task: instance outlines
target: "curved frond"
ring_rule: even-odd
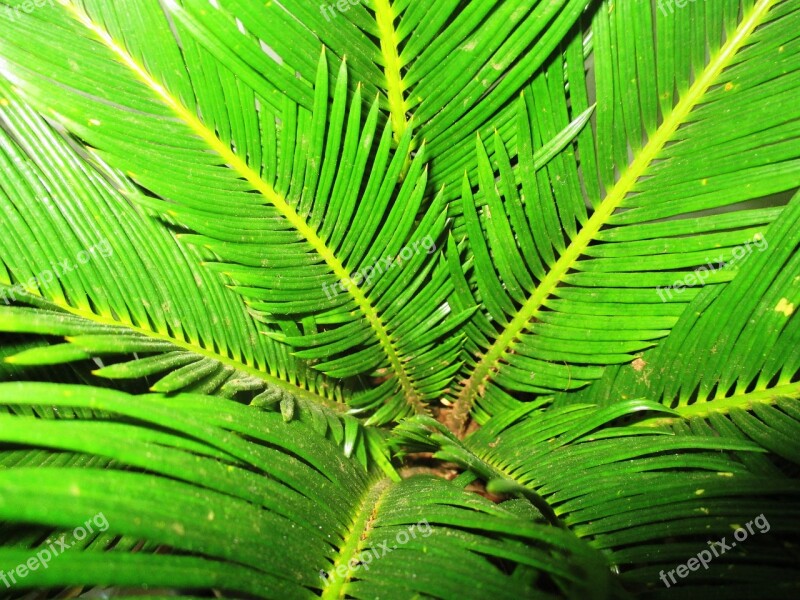
[[[379,423],[424,410],[424,402],[441,394],[457,366],[459,336],[437,345],[467,314],[448,319],[450,281],[434,251],[447,221],[441,194],[426,212],[421,208],[427,181],[422,147],[402,178],[411,132],[407,132],[397,152],[391,153],[392,127],[378,129],[380,118],[377,101],[362,124],[359,88],[348,98],[346,67],[342,64],[333,89],[329,91],[326,58],[320,57],[311,112],[286,98],[276,112],[257,91],[191,38],[198,32],[177,26],[174,31],[157,3],[120,2],[112,5],[90,1],[81,6],[66,2],[63,9],[24,15],[11,37],[0,38],[0,50],[7,57],[3,72],[41,108],[50,105],[58,89],[57,117],[114,166],[123,170],[151,194],[130,194],[133,199],[166,215],[198,234],[184,240],[213,252],[209,267],[222,273],[261,319],[283,330],[275,336],[299,349],[296,355],[314,362],[315,368],[335,378],[370,376],[391,382],[358,399],[360,409],[378,409],[372,420]],[[41,44],[42,53],[30,56],[18,42],[23,37]],[[70,39],[70,56],[60,51],[58,40]],[[447,370],[430,373],[430,363],[453,365]],[[76,62],[87,67],[75,72],[70,65]],[[208,77],[212,66],[218,77]],[[112,104],[103,99],[113,93]]]
[[[170,234],[145,213],[130,206],[117,190],[127,184],[103,162],[89,164],[14,94],[6,82],[0,81],[0,114],[5,128],[0,132],[5,177],[1,200],[5,235],[0,240],[0,298],[4,315],[1,330],[41,334],[94,336],[81,351],[76,346],[35,350],[41,364],[56,364],[103,354],[97,343],[114,353],[182,351],[182,365],[205,360],[206,370],[186,378],[174,390],[197,386],[211,392],[221,389],[226,382],[247,376],[261,381],[260,386],[277,386],[296,396],[333,405],[342,400],[342,392],[291,356],[286,348],[264,336],[236,295],[224,288],[215,276],[196,266],[197,258],[181,247]],[[38,308],[9,310],[8,305],[18,301],[33,303]]]
[[[614,587],[601,555],[567,532],[528,521],[527,516],[461,490],[455,483],[424,476],[395,483],[366,473],[334,450],[333,445],[300,422],[284,423],[280,416],[205,396],[133,396],[98,388],[28,384],[0,384],[0,402],[7,406],[50,403],[57,407],[81,407],[103,411],[103,417],[59,420],[0,414],[0,461],[15,447],[50,450],[55,461],[46,468],[10,464],[0,472],[0,519],[40,535],[4,537],[0,552],[0,568],[10,567],[45,550],[52,539],[72,541],[79,526],[84,537],[53,558],[47,569],[34,570],[16,584],[19,589],[73,585],[157,586],[201,592],[208,589],[263,598],[308,598],[321,591],[322,597],[407,598],[419,593],[434,598],[452,598],[455,589],[466,598],[568,597],[581,598],[613,598]],[[58,457],[98,458],[97,463],[69,461],[59,466]],[[180,409],[191,404],[191,413]]]
[[[676,324],[668,338],[655,349],[643,353],[631,364],[609,368],[602,378],[578,393],[558,396],[557,403],[586,402],[612,404],[622,399],[639,397],[660,402],[673,408],[679,417],[654,420],[653,424],[675,424],[682,428],[681,420],[688,419],[690,428],[701,430],[709,426],[726,435],[741,435],[796,463],[800,463],[800,448],[795,441],[800,428],[791,399],[800,397],[800,336],[795,308],[800,305],[800,252],[800,228],[800,195],[796,195],[756,244],[737,247],[735,255],[745,267],[731,283],[724,287],[710,287],[697,294]],[[709,421],[704,425],[699,422],[700,418]]]
[[[381,108],[391,119],[396,144],[408,128],[415,128],[414,148],[426,139],[432,162],[432,182],[436,190],[446,184],[445,193],[449,199],[458,195],[458,184],[465,168],[474,173],[472,138],[476,130],[486,134],[499,127],[508,141],[514,136],[513,115],[507,104],[528,81],[527,76],[540,66],[574,24],[589,3],[585,0],[478,2],[440,1],[435,6],[392,0],[310,3],[305,0],[292,0],[265,4],[256,0],[218,0],[211,9],[204,0],[181,0],[165,4],[174,20],[189,29],[202,45],[229,65],[243,81],[264,79],[260,87],[279,90],[301,106],[312,109],[318,50],[324,45],[335,59],[347,59],[355,78],[350,88],[361,82],[369,98],[379,94]]]
[[[755,273],[749,261],[724,270],[719,263],[731,263],[739,246],[763,239],[767,227],[781,212],[781,207],[752,209],[741,203],[798,188],[800,148],[795,137],[800,109],[792,94],[800,83],[796,45],[792,44],[800,13],[798,3],[763,0],[746,4],[733,1],[698,5],[666,15],[647,3],[607,3],[593,15],[592,32],[597,104],[595,130],[585,128],[573,145],[537,172],[531,159],[534,150],[589,106],[581,40],[576,37],[534,81],[518,108],[519,164],[514,171],[502,140],[496,135],[494,163],[478,140],[478,179],[486,203],[482,208],[474,199],[469,178],[463,182],[464,227],[473,269],[466,281],[472,285],[472,294],[461,293],[460,308],[483,304],[486,312],[475,318],[455,409],[455,420],[462,427],[472,406],[480,423],[503,407],[514,406],[513,393],[547,394],[579,388],[601,376],[604,366],[626,363],[667,335],[702,285],[729,282],[739,271]],[[725,215],[704,212],[727,207]]]
[[[124,381],[144,380],[153,391],[168,392],[189,391],[226,397],[281,409],[286,418],[302,419],[367,464],[368,456],[385,464],[382,436],[345,414],[350,391],[291,356],[288,347],[263,335],[262,326],[252,319],[235,294],[223,286],[216,276],[196,266],[198,258],[175,242],[175,238],[144,213],[130,206],[101,174],[113,179],[116,174],[100,162],[96,171],[18,99],[5,82],[0,82],[3,100],[0,112],[6,129],[0,131],[7,176],[12,185],[2,188],[3,221],[6,225],[0,245],[0,266],[0,332],[67,338],[64,343],[24,344],[15,351],[4,345],[4,361],[18,369],[0,377],[71,382],[99,383],[102,378]],[[86,366],[76,371],[53,371],[54,365],[83,364],[91,359],[101,360],[92,379]],[[47,157],[59,155],[59,163],[48,162]]]
[[[628,401],[604,408],[584,404],[541,410],[530,404],[495,417],[462,442],[432,419],[412,418],[398,425],[396,444],[409,451],[435,451],[435,457],[465,466],[489,482],[488,490],[527,498],[544,516],[548,516],[604,552],[628,589],[639,597],[705,594],[717,598],[740,597],[742,593],[787,593],[798,588],[794,574],[798,555],[791,549],[800,531],[800,512],[795,508],[800,488],[795,480],[750,466],[750,456],[758,458],[759,447],[736,437],[721,437],[711,429],[676,435],[640,425],[635,415],[647,410],[670,418],[675,412],[650,401]],[[686,579],[663,583],[661,575],[679,566],[709,547],[708,541],[732,540],[735,532],[756,519],[763,523],[734,551],[710,558],[708,569],[693,572]],[[630,422],[620,426],[623,416]]]

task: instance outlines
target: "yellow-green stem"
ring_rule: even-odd
[[[518,337],[530,324],[548,298],[622,202],[677,130],[721,74],[761,21],[776,0],[759,0],[737,29],[699,76],[610,191],[589,220],[504,330],[478,362],[456,399],[453,414],[454,422],[460,434],[464,434],[464,428],[476,395],[488,384],[503,358],[513,349]]]
[[[273,187],[269,184],[210,129],[205,126],[195,114],[189,110],[163,86],[100,26],[93,22],[89,16],[80,8],[62,0],[64,4],[78,21],[100,38],[103,43],[167,106],[230,167],[266,198],[308,242],[313,249],[321,256],[339,281],[351,281],[351,273],[315,231]],[[407,400],[417,412],[422,412],[422,403],[387,330],[376,310],[359,286],[349,286],[348,290],[373,330],[399,382]]]

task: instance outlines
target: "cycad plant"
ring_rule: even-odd
[[[13,597],[453,598],[755,598],[798,593],[800,435],[800,155],[800,0],[338,0],[0,0],[0,596]]]

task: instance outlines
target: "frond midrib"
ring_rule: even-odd
[[[90,17],[79,8],[67,2],[66,7],[81,24],[96,34],[105,45],[197,135],[235,171],[259,192],[280,212],[323,259],[340,281],[351,281],[351,273],[313,229],[272,186],[267,183],[193,114],[188,110],[160,84],[123,48],[117,44],[106,30],[92,21]],[[407,401],[417,413],[422,412],[421,394],[417,391],[398,353],[390,336],[377,311],[365,294],[358,286],[348,286],[348,290],[373,330],[404,392]]]
[[[494,370],[501,368],[500,362],[514,346],[519,335],[528,327],[543,305],[596,236],[664,147],[753,32],[776,0],[758,0],[751,12],[741,23],[674,108],[597,208],[585,225],[501,334],[477,362],[455,401],[454,418],[459,429],[463,429],[475,397],[491,378]]]
[[[353,563],[360,550],[361,542],[372,529],[376,513],[385,494],[392,484],[391,479],[380,479],[368,488],[357,510],[350,529],[345,537],[344,542],[330,570],[330,578],[321,598],[329,600],[345,598],[346,594],[346,587],[356,570]],[[347,565],[347,570],[344,576],[338,577],[339,566]]]
[[[405,85],[401,73],[402,63],[398,53],[399,44],[394,23],[395,14],[389,0],[374,0],[374,9],[384,64],[384,72],[387,82],[386,90],[395,141],[399,143],[408,126],[406,115]]]
[[[296,397],[324,405],[338,413],[346,412],[347,406],[315,393],[309,390],[276,377],[253,366],[187,341],[129,323],[117,320],[110,316],[104,316],[47,298],[46,300],[63,311],[83,319],[102,325],[113,327],[122,327],[148,338],[167,342],[181,349],[203,357],[211,359],[261,380],[268,384],[284,389]],[[33,296],[43,297],[28,291]]]
[[[680,417],[665,417],[649,419],[640,424],[647,426],[658,426],[672,424],[676,419],[707,418],[715,414],[723,415],[737,409],[744,410],[751,410],[754,405],[758,404],[773,405],[779,398],[800,398],[800,382],[782,384],[771,388],[757,389],[750,392],[737,393],[728,397],[715,398],[704,401],[699,401],[689,404],[681,405],[673,409]]]

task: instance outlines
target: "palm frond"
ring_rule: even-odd
[[[81,407],[102,412],[103,417],[62,420],[0,414],[0,461],[18,448],[49,450],[50,465],[8,464],[0,473],[0,518],[11,524],[28,524],[40,536],[5,538],[0,551],[0,568],[6,570],[48,548],[49,543],[63,534],[70,543],[76,528],[95,524],[92,533],[53,558],[47,569],[33,570],[16,585],[19,589],[72,585],[159,586],[199,591],[210,588],[257,597],[306,598],[314,595],[403,598],[422,593],[431,598],[450,598],[456,588],[471,598],[485,598],[487,594],[504,598],[556,596],[606,598],[615,591],[602,557],[568,532],[532,522],[518,513],[461,490],[455,483],[423,476],[396,482],[366,472],[335,451],[331,443],[300,422],[284,423],[280,416],[202,395],[136,396],[99,388],[29,383],[0,384],[0,398],[4,406],[50,404],[55,407]],[[74,461],[76,455],[97,463]],[[63,455],[70,461],[51,461]]]
[[[6,346],[4,360],[18,369],[0,377],[99,384],[99,378],[130,381],[143,380],[153,391],[214,394],[281,410],[285,417],[303,420],[359,458],[366,467],[371,458],[385,464],[382,436],[346,414],[351,391],[293,357],[288,347],[265,336],[263,326],[253,320],[236,296],[213,274],[197,266],[198,259],[142,211],[130,206],[102,175],[112,178],[118,175],[103,163],[88,164],[26,106],[4,82],[0,82],[4,102],[0,108],[5,130],[0,132],[9,181],[14,183],[2,189],[3,219],[9,226],[0,246],[4,260],[0,281],[0,331],[67,339],[64,343],[24,344],[14,353]],[[61,369],[50,375],[56,365],[83,365],[76,371]],[[47,162],[47,156],[59,155],[59,164]],[[85,218],[87,214],[102,216],[102,220]],[[101,367],[88,360],[102,358]],[[47,407],[39,407],[38,414],[50,412]],[[117,177],[117,186],[130,185]]]
[[[782,207],[750,209],[744,202],[797,188],[799,159],[796,131],[800,108],[790,95],[800,82],[796,59],[772,61],[774,53],[798,56],[792,41],[800,8],[797,3],[765,0],[743,5],[734,1],[699,5],[664,16],[647,3],[608,4],[596,12],[591,23],[597,105],[594,131],[586,127],[571,146],[537,172],[531,159],[534,149],[589,106],[581,37],[574,38],[532,82],[529,93],[518,103],[519,185],[502,138],[494,136],[495,160],[491,161],[480,139],[478,143],[478,179],[486,204],[480,209],[472,193],[473,180],[465,177],[463,189],[464,226],[473,270],[465,279],[456,268],[451,271],[472,286],[472,293],[461,292],[458,308],[485,304],[485,313],[475,316],[455,409],[455,421],[463,426],[470,408],[481,423],[501,407],[514,406],[513,393],[549,394],[578,388],[600,377],[606,365],[626,363],[668,333],[700,288],[673,295],[671,285],[697,276],[694,270],[713,261],[730,262],[737,246],[763,238],[767,226],[781,213]],[[701,284],[727,283],[739,269],[704,268]],[[724,207],[730,211],[721,216],[701,212]]]
[[[794,403],[789,400],[800,397],[800,337],[795,307],[800,305],[800,282],[798,278],[800,235],[797,224],[800,219],[800,195],[796,195],[756,244],[738,247],[733,264],[724,268],[737,268],[741,273],[726,287],[710,287],[696,294],[666,340],[655,349],[645,352],[632,364],[609,368],[602,378],[575,394],[559,394],[556,403],[591,402],[608,405],[626,398],[646,398],[672,407],[679,416],[654,420],[652,424],[675,424],[679,429],[714,430],[751,439],[786,460],[800,464],[800,448],[795,441],[800,425]]]
[[[259,379],[261,388],[274,385],[297,396],[333,405],[343,399],[342,390],[289,355],[288,349],[264,336],[234,293],[224,288],[215,276],[197,267],[197,258],[176,243],[175,238],[145,213],[130,206],[108,179],[120,187],[126,185],[107,165],[95,161],[96,170],[18,98],[5,81],[0,82],[3,151],[0,155],[7,178],[1,191],[2,212],[6,235],[0,240],[3,331],[89,336],[81,350],[78,345],[44,348],[32,352],[39,363],[50,364],[112,352],[116,354],[147,351],[156,354],[181,351],[182,364],[204,361],[207,369],[183,380],[175,390],[198,386],[210,393],[221,389],[226,382],[247,377]],[[9,309],[7,305],[19,301],[34,305],[36,309]]]
[[[372,420],[377,423],[424,410],[424,402],[440,395],[457,367],[459,336],[437,346],[432,342],[451,331],[467,314],[448,319],[449,278],[439,258],[432,254],[447,222],[441,194],[425,212],[421,205],[426,188],[423,148],[416,154],[401,184],[407,151],[391,152],[391,125],[378,132],[379,106],[374,103],[362,126],[360,89],[348,99],[346,66],[342,63],[333,89],[329,92],[326,58],[320,57],[311,112],[285,98],[280,112],[271,111],[263,98],[210,53],[194,43],[183,29],[172,31],[159,5],[125,2],[112,5],[88,1],[82,6],[66,3],[63,9],[25,15],[15,27],[17,33],[0,41],[5,60],[4,73],[40,108],[59,89],[58,119],[151,194],[132,194],[133,199],[171,217],[198,234],[185,240],[214,252],[210,267],[221,272],[261,319],[283,330],[277,337],[298,348],[298,356],[315,362],[315,368],[334,377],[374,376],[384,383],[359,399],[358,408],[378,409]],[[42,53],[32,57],[19,44],[20,35],[41,41]],[[429,365],[434,361],[454,365],[431,375]],[[87,67],[76,76],[68,64],[85,60]],[[64,39],[70,39],[69,59],[59,48]],[[412,138],[408,131],[400,144],[407,149]],[[113,106],[101,99],[113,90]],[[219,77],[207,77],[210,62]],[[118,30],[124,10],[126,30]],[[176,177],[188,183],[176,187]]]
[[[651,401],[627,401],[603,408],[585,404],[542,410],[531,403],[493,418],[462,442],[436,421],[419,417],[397,425],[394,443],[404,451],[435,451],[435,457],[465,466],[489,482],[488,490],[526,497],[545,518],[552,519],[603,551],[635,597],[668,597],[676,592],[663,584],[660,575],[708,548],[707,540],[732,539],[733,532],[760,515],[767,520],[763,537],[751,535],[741,549],[713,558],[713,564],[680,583],[680,592],[689,598],[704,593],[715,598],[741,597],[759,588],[764,593],[784,593],[798,586],[790,584],[798,558],[795,547],[800,518],[796,505],[799,488],[796,481],[775,473],[752,468],[736,456],[758,454],[761,449],[750,441],[704,429],[680,436],[641,425],[634,415],[643,413],[666,417],[675,416],[675,412]],[[729,565],[738,565],[733,578],[729,578]],[[619,425],[620,418],[635,419],[629,425]],[[795,401],[790,410],[799,409]]]
[[[203,0],[181,0],[164,4],[172,17],[206,48],[267,99],[282,94],[306,109],[313,108],[318,48],[328,47],[333,61],[346,59],[354,75],[353,91],[359,81],[368,97],[379,95],[381,111],[390,116],[396,144],[408,128],[416,130],[412,149],[426,140],[431,163],[431,181],[435,190],[445,185],[445,197],[456,198],[465,167],[474,174],[472,137],[477,130],[486,135],[498,127],[508,142],[514,135],[513,112],[506,103],[524,87],[527,75],[541,66],[589,3],[585,0],[478,2],[466,3],[450,0],[432,6],[388,0],[367,0],[347,3],[325,2],[318,4],[295,0],[265,5],[255,0],[219,0],[212,10]]]

